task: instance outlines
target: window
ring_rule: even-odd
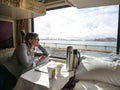
[[[52,56],[64,58],[66,57],[66,50],[67,46],[71,45],[74,48],[76,48],[80,50],[82,55],[88,55],[100,57],[103,57],[111,55],[111,53],[115,53],[116,51],[117,36],[118,22],[118,12],[119,6],[117,5],[113,5],[111,6],[107,6],[88,8],[82,9],[78,9],[74,7],[70,7],[53,10],[47,11],[46,15],[45,16],[41,16],[34,19],[34,31],[38,33],[41,40],[40,41],[40,42],[48,51],[51,55]]]
[[[11,48],[15,47],[14,46],[13,41],[13,26],[14,24],[12,20],[10,20],[0,19],[0,49]]]

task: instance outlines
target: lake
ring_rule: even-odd
[[[75,49],[82,49],[80,48],[84,49],[83,48],[95,50],[106,50],[110,51],[109,50],[113,52],[111,53],[96,52],[91,51],[93,52],[89,51],[80,51],[82,55],[87,55],[99,57],[107,57],[111,55],[111,54],[116,52],[116,42],[108,42],[94,41],[76,41],[70,40],[72,41],[68,40],[40,40],[41,45],[43,45],[45,47],[49,47],[48,51],[50,51],[48,52],[54,56],[58,56],[59,55],[61,57],[65,57],[66,55],[66,51],[61,52],[63,51],[61,51],[59,52],[52,49],[53,48],[65,48],[66,50],[67,46],[72,46],[74,50]]]

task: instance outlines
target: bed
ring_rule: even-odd
[[[120,90],[120,57],[119,55],[117,55],[112,56],[108,58],[100,58],[88,56],[82,56],[82,60],[76,72],[76,77],[78,81],[75,86],[74,89],[75,90]]]

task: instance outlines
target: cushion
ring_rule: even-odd
[[[12,56],[12,53],[8,52],[4,54],[1,54],[0,57],[0,63],[2,63],[8,60],[8,58]]]
[[[87,57],[83,59],[80,64],[77,70],[76,75],[77,78],[83,80],[95,80],[104,82],[119,86],[120,86],[120,63],[115,62],[111,62],[103,60],[99,58],[91,57]]]
[[[9,57],[11,57],[14,51],[14,48],[12,48],[8,49],[0,50],[0,63],[3,63],[8,60]]]

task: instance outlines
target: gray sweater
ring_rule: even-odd
[[[8,58],[11,59],[6,61],[8,62],[4,63],[4,65],[12,74],[18,78],[21,74],[31,69],[36,66],[36,61],[35,61],[33,56],[32,58],[30,54],[29,53],[28,46],[24,43],[23,43],[19,45],[15,50],[12,56],[13,57]],[[42,51],[44,55],[48,56],[48,53],[43,47],[39,45],[38,48]],[[33,53],[34,55],[34,51],[33,49]]]

